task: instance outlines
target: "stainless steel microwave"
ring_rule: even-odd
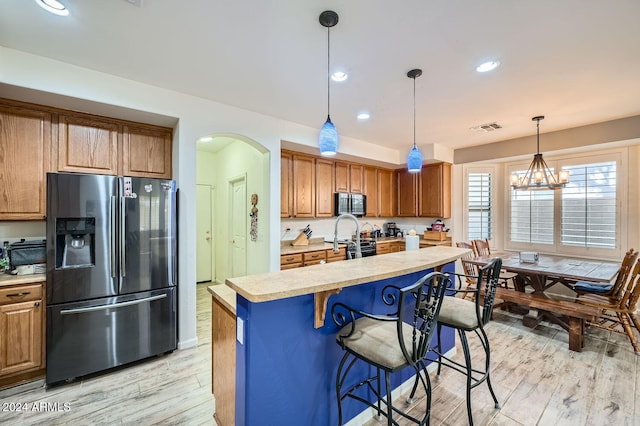
[[[364,216],[366,213],[366,195],[355,193],[335,193],[335,215],[338,216],[342,214],[349,213],[358,216]]]

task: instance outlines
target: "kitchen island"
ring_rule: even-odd
[[[236,347],[235,366],[213,372],[214,380],[235,367],[235,425],[276,424],[334,425],[337,418],[335,395],[335,374],[342,352],[334,339],[338,329],[330,318],[325,319],[325,312],[330,312],[331,305],[339,301],[370,312],[385,313],[389,310],[381,301],[381,288],[392,283],[401,287],[412,284],[425,274],[433,270],[453,271],[455,261],[469,250],[449,247],[432,247],[422,249],[274,272],[228,279],[225,284],[236,292]],[[406,370],[395,375],[392,385],[394,389],[403,390],[402,384],[412,384],[412,371]],[[344,408],[345,419],[355,418],[364,410],[364,405],[349,402]],[[453,330],[444,330],[442,346],[445,352],[455,348]],[[217,285],[208,289],[215,297]],[[353,367],[361,370],[364,378],[366,367]]]

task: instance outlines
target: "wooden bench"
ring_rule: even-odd
[[[599,315],[599,309],[595,307],[583,305],[569,300],[560,300],[552,299],[531,294],[498,287],[495,297],[506,302],[528,307],[539,311],[537,317],[523,317],[523,324],[530,326],[535,326],[544,318],[558,324],[569,332],[569,349],[580,352],[584,344],[583,338],[584,336],[585,320],[594,321]]]

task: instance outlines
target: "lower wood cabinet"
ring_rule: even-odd
[[[0,287],[0,388],[19,383],[23,381],[44,375],[45,354],[44,337],[44,327],[45,309],[43,301],[43,295],[44,291],[42,283],[25,284]]]
[[[212,322],[211,326],[212,368],[212,392],[215,398],[215,412],[214,417],[218,425],[233,425],[235,421],[235,400],[236,382],[235,378],[236,368],[236,314],[216,298],[212,296]]]
[[[319,250],[317,251],[303,252],[303,266],[307,266],[324,263],[326,262],[326,250]]]
[[[281,255],[281,270],[295,268],[303,266],[303,257],[302,253],[296,253],[298,254],[293,254]]]

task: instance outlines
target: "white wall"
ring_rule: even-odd
[[[281,140],[294,141],[302,145],[315,146],[318,130],[213,102],[203,99],[113,76],[11,49],[0,47],[0,83],[20,88],[32,95],[32,90],[41,91],[47,105],[73,107],[73,99],[84,100],[78,110],[85,111],[87,105],[96,106],[92,113],[101,114],[101,106],[111,111],[120,107],[178,119],[174,134],[174,176],[180,189],[179,294],[179,348],[197,345],[195,311],[195,285],[187,285],[195,282],[195,236],[196,140],[203,135],[227,133],[241,135],[260,144],[270,153],[279,153]],[[371,159],[382,158],[400,160],[401,154],[395,151],[342,136],[341,141],[341,152]],[[271,200],[280,200],[280,155],[270,155],[268,174],[264,180],[269,189]],[[271,230],[277,230],[281,226],[277,202],[265,203],[261,200],[261,222]],[[269,253],[268,264],[260,266],[267,270],[279,270],[279,235],[273,231],[269,240],[263,243]],[[8,89],[0,87],[0,97],[8,97]],[[12,90],[12,98],[15,93],[20,91]]]

